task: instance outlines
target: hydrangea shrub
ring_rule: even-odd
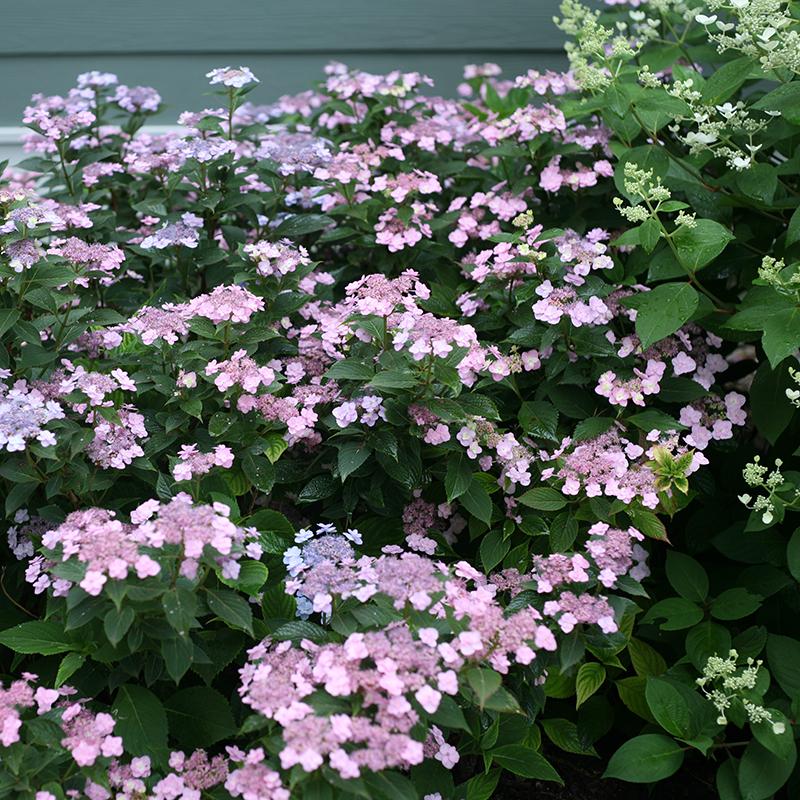
[[[790,467],[797,456],[800,326],[800,16],[798,4],[770,0],[610,2],[600,11],[566,0],[556,23],[567,33],[570,70],[503,78],[495,64],[467,66],[458,99],[439,98],[421,73],[373,75],[333,63],[317,89],[259,106],[257,77],[245,66],[210,70],[214,107],[179,114],[180,130],[154,135],[145,123],[162,105],[156,89],[123,85],[111,73],[85,72],[65,97],[35,95],[25,112],[27,160],[0,173],[0,457],[5,537],[0,604],[0,794],[38,800],[348,799],[473,800],[501,796],[509,776],[561,783],[564,763],[601,760],[607,777],[651,785],[684,770],[710,771],[719,798],[758,800],[797,790],[795,724],[800,708],[798,612],[800,473]]]

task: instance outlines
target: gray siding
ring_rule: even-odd
[[[204,73],[215,66],[247,64],[262,81],[252,98],[260,103],[311,87],[328,61],[338,60],[366,70],[382,72],[395,68],[424,71],[436,80],[437,91],[451,95],[459,82],[463,64],[495,60],[509,77],[530,68],[563,67],[562,38],[552,22],[559,0],[299,0],[27,0],[4,4],[0,14],[0,127],[19,125],[22,110],[33,92],[62,93],[72,85],[76,74],[91,69],[114,71],[125,84],[155,86],[162,94],[168,107],[157,121],[170,124],[184,108],[199,108],[211,103]]]

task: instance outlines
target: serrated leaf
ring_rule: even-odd
[[[182,636],[186,636],[194,620],[197,607],[197,598],[193,590],[183,586],[177,586],[164,593],[162,597],[162,605],[168,624]]]
[[[644,295],[637,308],[637,315],[635,324],[636,332],[640,339],[642,348],[646,349],[658,341],[674,333],[691,318],[699,303],[699,295],[689,283],[668,283],[657,287]]]
[[[149,690],[141,686],[126,683],[118,689],[112,707],[116,722],[114,733],[122,737],[126,752],[132,755],[150,755],[157,763],[165,761],[167,749],[167,735],[168,727],[166,714],[160,700]]]
[[[210,610],[231,628],[245,631],[252,636],[253,632],[252,624],[253,624],[252,612],[248,603],[233,590],[207,590],[206,597]]]
[[[630,740],[620,747],[612,756],[603,777],[614,778],[635,783],[654,783],[670,776],[678,770],[683,762],[684,754],[680,745],[669,737],[658,734],[646,734]]]
[[[338,467],[340,479],[343,482],[354,472],[368,460],[371,450],[365,441],[360,441],[347,441],[338,446]]]
[[[684,739],[690,739],[697,735],[703,722],[702,711],[703,701],[695,691],[672,680],[650,676],[647,680],[645,694],[649,709],[661,727],[674,736]]]
[[[483,707],[487,699],[491,697],[501,686],[502,678],[498,673],[491,669],[475,667],[466,671],[466,676],[467,682],[474,692],[478,700],[479,705]]]
[[[796,761],[796,749],[787,760],[780,758],[766,748],[759,741],[751,741],[741,758],[738,771],[739,785],[743,800],[766,800],[771,797],[786,783],[793,771]]]
[[[483,484],[477,477],[473,476],[468,489],[459,498],[460,502],[467,511],[479,520],[488,525],[491,523],[492,509],[493,508],[491,498]]]
[[[228,700],[217,691],[208,687],[191,687],[172,694],[165,702],[165,706],[170,732],[180,745],[188,750],[208,747],[219,741],[234,735],[237,729]]]
[[[666,555],[666,572],[668,580],[677,593],[688,600],[700,603],[704,602],[707,596],[709,587],[709,580],[706,571],[696,560],[685,554],[677,551],[668,551]]]
[[[265,457],[257,456],[247,453],[242,460],[242,468],[246,476],[255,487],[261,492],[267,494],[271,492],[275,482],[275,469],[271,461]]]
[[[4,645],[16,653],[27,654],[52,655],[72,650],[75,646],[68,638],[63,626],[52,622],[37,620],[23,623],[7,630],[0,632],[0,644]]]
[[[494,763],[498,764],[513,773],[523,777],[554,782],[563,784],[562,780],[556,771],[542,755],[532,748],[519,744],[509,744],[495,748],[488,753]]]
[[[500,531],[491,531],[482,538],[480,546],[480,556],[484,571],[488,574],[503,560],[510,549],[510,545],[508,541],[504,540]]]
[[[103,622],[103,626],[104,632],[110,643],[115,646],[124,638],[135,618],[135,613],[131,607],[127,606],[120,608],[114,607],[106,613]]]
[[[525,506],[541,511],[557,511],[563,508],[567,505],[568,501],[561,493],[549,487],[536,487],[525,492],[518,498],[518,502]]]
[[[709,264],[724,250],[728,243],[735,238],[731,232],[718,222],[708,219],[697,219],[694,227],[682,226],[673,234],[673,241],[676,247],[681,264],[693,274]]]
[[[555,719],[541,720],[540,723],[549,739],[558,747],[567,752],[582,755],[597,755],[596,750],[590,744],[587,748],[582,744],[576,724],[569,720],[559,718]]]
[[[579,669],[576,678],[576,708],[578,708],[602,686],[606,678],[606,671],[604,666],[596,662],[583,663]]]
[[[646,643],[638,639],[632,637],[629,641],[627,647],[634,669],[639,676],[657,676],[662,674],[666,671],[667,667],[666,663],[662,656],[652,647]]]
[[[472,479],[471,463],[468,457],[462,453],[450,455],[448,459],[445,477],[445,490],[448,503],[461,496],[470,486]]]
[[[240,567],[239,574],[236,579],[219,578],[222,583],[247,595],[254,596],[261,590],[267,579],[269,574],[267,567],[259,561],[249,560],[244,560],[239,562]]]
[[[82,667],[85,662],[85,658],[82,654],[74,653],[69,653],[62,659],[57,672],[54,684],[54,688],[59,688],[67,681]]]

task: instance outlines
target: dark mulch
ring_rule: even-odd
[[[583,758],[578,756],[571,757],[567,754],[556,754],[551,751],[546,754],[564,780],[564,787],[553,783],[504,776],[493,797],[499,800],[718,800],[718,795],[714,785],[715,765],[706,763],[687,763],[675,776],[654,786],[639,785],[601,778],[604,766],[599,760]]]

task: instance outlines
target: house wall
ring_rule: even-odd
[[[325,64],[334,59],[368,71],[383,72],[396,68],[426,72],[436,81],[436,91],[449,96],[455,92],[464,64],[494,61],[511,77],[530,68],[563,68],[562,36],[552,22],[559,0],[328,0],[28,0],[4,4],[0,24],[0,158],[17,158],[22,112],[32,93],[59,94],[69,89],[78,73],[94,69],[115,72],[124,84],[155,86],[163,96],[166,107],[155,122],[172,125],[182,110],[200,108],[213,103],[204,74],[216,65],[249,65],[261,81],[252,99],[267,103],[280,95],[309,89],[320,77]]]

